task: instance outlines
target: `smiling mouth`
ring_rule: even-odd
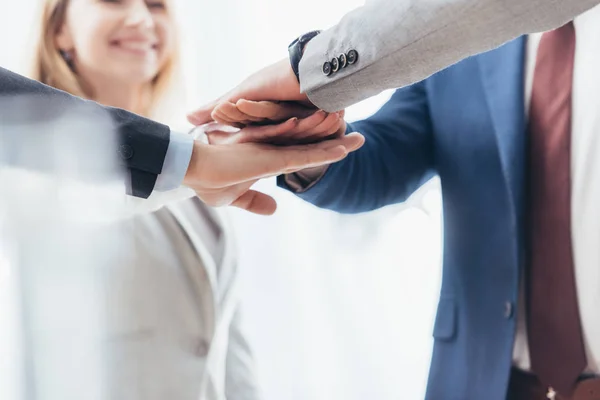
[[[125,40],[116,40],[111,42],[111,46],[123,50],[133,53],[142,55],[147,53],[154,52],[158,50],[158,45],[159,44],[145,41]]]

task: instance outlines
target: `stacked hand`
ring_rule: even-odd
[[[221,103],[215,107],[213,114],[214,121],[204,126],[205,131],[211,144],[240,143],[254,142],[274,144],[283,146],[316,143],[337,138],[343,137],[346,129],[344,118],[344,111],[333,113],[327,113],[321,110],[311,109],[292,103],[278,103],[266,101],[256,102],[241,99],[235,104],[228,102]],[[229,127],[239,127],[240,129],[232,131]]]
[[[259,179],[296,172],[305,169],[323,166],[342,160],[349,152],[357,150],[364,142],[364,138],[358,133],[345,135],[344,111],[329,113],[319,110],[302,101],[255,101],[228,95],[188,117],[191,123],[202,126],[210,144],[196,143],[190,168],[184,182],[188,186],[192,187],[203,201],[212,206],[231,205],[259,214],[272,214],[276,208],[275,200],[267,195],[250,189]]]
[[[236,105],[240,99],[259,101],[265,100],[276,101],[296,102],[300,105],[306,105],[309,109],[314,107],[309,101],[308,97],[300,91],[300,86],[296,77],[293,72],[288,59],[284,59],[276,63],[263,69],[252,75],[228,93],[216,100],[200,108],[188,116],[189,121],[195,125],[201,125],[209,122],[219,117],[219,112],[216,112],[219,107],[225,107],[220,110],[225,112],[226,108],[225,103],[230,103]]]

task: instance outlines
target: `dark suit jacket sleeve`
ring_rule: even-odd
[[[361,132],[366,138],[365,146],[341,161],[329,167],[327,171],[313,187],[296,195],[317,206],[345,213],[355,213],[373,210],[387,205],[405,201],[411,194],[434,175],[433,136],[424,82],[396,91],[390,100],[373,117],[348,125],[348,132]],[[278,180],[279,186],[290,189],[286,184],[285,177],[281,176]]]
[[[118,141],[116,150],[118,159],[127,170],[126,179],[127,193],[139,197],[147,198],[153,190],[158,175],[162,171],[163,163],[169,143],[170,131],[169,127],[122,110],[103,106],[73,96],[6,70],[0,67],[0,98],[7,99],[27,98],[32,100],[36,106],[35,110],[24,110],[19,114],[21,119],[27,119],[27,121],[16,121],[21,123],[28,122],[34,123],[50,119],[73,110],[86,109],[95,112],[108,114],[116,131]],[[14,121],[16,117],[13,107],[0,107],[0,122],[6,133],[10,121]],[[45,133],[40,131],[40,136]]]

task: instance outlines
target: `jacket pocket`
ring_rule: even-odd
[[[433,336],[436,340],[447,341],[451,340],[456,336],[457,313],[455,300],[451,297],[442,297],[439,302],[433,332]]]

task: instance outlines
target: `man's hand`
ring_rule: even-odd
[[[289,145],[313,143],[343,136],[346,131],[346,125],[344,119],[344,111],[336,113],[327,113],[323,111],[311,111],[311,114],[303,118],[294,117],[293,113],[289,114],[290,106],[265,101],[259,102],[240,100],[236,109],[237,114],[229,113],[230,119],[221,123],[209,123],[199,128],[207,135],[210,144],[225,144],[255,142],[283,145]],[[290,118],[281,123],[270,125],[250,125],[244,126],[242,121],[252,119],[261,123],[267,123],[278,120]],[[241,129],[232,128],[229,126],[237,126],[242,125]]]
[[[353,134],[314,144],[291,146],[279,146],[255,143],[217,144],[209,145],[196,140],[189,167],[183,183],[194,190],[202,201],[212,206],[232,205],[258,214],[269,215],[276,211],[276,202],[271,196],[250,189],[255,182],[260,179],[296,172],[300,170],[330,164],[345,158],[347,154],[360,148],[365,141],[361,134]]]
[[[212,121],[227,122],[227,114],[225,111],[225,117],[218,112],[214,112],[218,106],[227,103],[235,106],[240,99],[259,101],[265,100],[272,101],[282,101],[297,102],[308,107],[312,107],[306,95],[300,93],[300,86],[296,77],[290,65],[289,59],[286,58],[252,75],[231,91],[220,98],[204,106],[192,113],[188,115],[188,120],[195,125],[202,125]]]
[[[305,118],[310,116],[319,110],[313,107],[308,107],[297,102],[254,101],[244,99],[240,99],[235,104],[228,101],[218,103],[214,108],[211,114],[212,120],[222,124],[239,127],[250,125],[261,125],[278,123],[294,117],[297,118]]]

